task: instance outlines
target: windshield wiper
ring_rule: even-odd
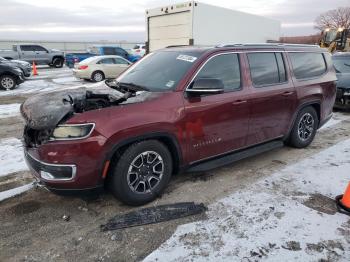
[[[142,91],[149,91],[149,89],[143,86],[132,83],[118,82],[117,83],[117,87],[123,89],[129,89],[126,91],[135,91],[133,92]]]

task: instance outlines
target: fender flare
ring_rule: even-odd
[[[295,111],[295,112],[292,119],[291,126],[289,128],[288,132],[284,138],[284,140],[288,139],[293,128],[297,117],[300,111],[304,108],[308,106],[316,104],[321,107],[321,101],[319,100],[311,100],[313,101],[308,101],[303,103],[299,105]],[[320,112],[319,118],[321,118],[321,108],[319,114]],[[319,124],[320,126],[321,119],[319,119]]]
[[[177,138],[172,134],[168,132],[150,132],[152,133],[141,134],[143,135],[134,136],[124,139],[113,146],[112,148],[107,154],[105,161],[110,161],[118,150],[123,147],[134,143],[140,141],[154,139],[168,139],[166,140],[170,142],[170,147],[169,149],[169,144],[166,144],[173,158],[174,164],[174,169],[176,174],[182,167],[183,165],[183,157],[181,148]]]

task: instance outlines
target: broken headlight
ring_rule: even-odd
[[[51,137],[52,140],[61,140],[80,139],[85,138],[89,136],[93,130],[95,125],[96,124],[90,123],[86,123],[88,124],[66,124],[57,126],[54,130]]]

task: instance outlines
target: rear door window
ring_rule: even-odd
[[[35,51],[35,47],[32,45],[21,45],[20,47],[22,51],[33,51],[34,52]]]
[[[312,53],[302,52],[296,53],[290,52],[289,54],[292,64],[294,76],[298,79],[302,79],[313,78],[321,75],[326,72],[327,68],[326,65],[325,60],[322,53]]]
[[[204,78],[214,78],[219,79],[223,81],[225,91],[231,91],[235,90],[240,89],[241,85],[241,81],[239,61],[237,54],[225,54],[219,55],[214,57],[210,59],[200,71],[197,75],[195,79]]]
[[[116,64],[122,64],[129,65],[130,63],[123,59],[119,58],[114,58]]]
[[[283,83],[287,81],[285,66],[283,58],[282,53],[266,52],[260,52],[262,53],[256,52],[258,53],[248,53],[247,55],[249,63],[250,70],[251,76],[252,81],[255,87],[259,87],[263,86]]]
[[[115,64],[115,62],[114,58],[106,58],[101,60],[97,63],[100,64]]]

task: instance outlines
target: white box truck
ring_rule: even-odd
[[[146,43],[149,52],[169,46],[178,45],[196,45],[200,46],[225,44],[244,43],[265,43],[268,41],[278,41],[280,36],[280,30],[281,24],[279,21],[264,17],[224,8],[193,1],[183,3],[146,10],[146,16],[147,38]]]

